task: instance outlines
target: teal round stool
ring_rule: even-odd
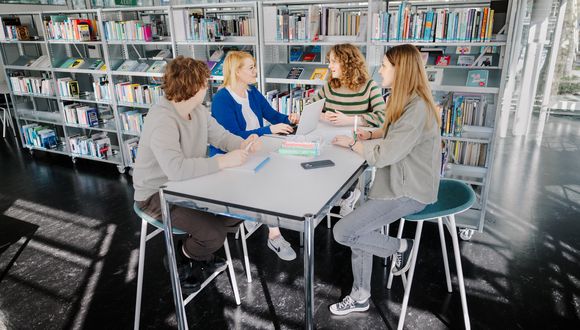
[[[448,259],[443,226],[444,220],[452,239],[455,260],[456,264],[465,328],[470,330],[470,323],[466,298],[460,252],[458,243],[457,230],[455,219],[455,215],[463,212],[469,209],[476,201],[476,195],[472,188],[467,184],[461,181],[449,179],[441,179],[439,187],[437,202],[429,205],[419,212],[402,218],[398,230],[398,239],[402,237],[403,226],[405,221],[410,221],[417,222],[414,244],[414,248],[411,258],[411,265],[408,271],[408,279],[403,273],[402,278],[405,291],[398,325],[398,329],[402,329],[404,324],[415,268],[420,242],[423,224],[427,220],[436,220],[438,225],[448,292],[452,292]],[[391,266],[391,270],[388,279],[387,288],[390,290],[392,282],[395,262],[393,259]]]
[[[143,278],[145,253],[147,241],[164,231],[165,225],[160,221],[150,216],[141,210],[135,202],[134,204],[134,212],[138,215],[141,220],[141,231],[139,253],[138,269],[137,284],[136,303],[134,325],[135,330],[139,330],[140,318],[140,313],[142,296]],[[237,305],[241,304],[240,298],[230,253],[227,236],[224,242],[224,249],[226,254],[227,268],[230,274],[230,281],[232,285],[232,289],[234,293],[234,297]],[[210,281],[214,279],[221,270],[217,271],[202,283],[201,288],[196,292],[189,295],[184,301],[184,306],[196,296]],[[188,236],[188,233],[180,229],[173,227],[172,230],[172,234],[180,238],[184,238]],[[156,229],[147,235],[148,225],[152,225]]]

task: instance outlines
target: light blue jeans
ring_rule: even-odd
[[[399,249],[401,240],[380,233],[381,228],[403,217],[423,210],[426,205],[410,198],[403,197],[395,200],[369,200],[365,202],[341,220],[337,222],[333,230],[335,240],[342,245],[349,246],[352,251],[352,258],[353,284],[350,296],[357,301],[365,301],[370,297],[372,268],[373,264],[373,255],[385,258],[391,256]]]

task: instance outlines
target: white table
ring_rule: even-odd
[[[271,159],[262,169],[255,173],[241,171],[230,169],[194,179],[178,182],[170,182],[160,189],[160,193],[165,229],[166,246],[170,264],[170,270],[178,324],[180,329],[187,329],[187,324],[175,259],[175,254],[171,230],[172,226],[169,212],[169,204],[185,205],[189,201],[189,207],[203,208],[206,212],[248,215],[249,212],[279,217],[277,221],[275,217],[266,217],[256,220],[303,233],[304,237],[305,318],[305,328],[313,329],[313,311],[314,229],[323,220],[330,209],[368,167],[364,159],[350,150],[331,145],[330,141],[333,136],[352,132],[352,128],[337,128],[321,123],[309,137],[319,137],[323,139],[320,156],[313,158],[280,155],[275,152],[284,139],[273,137],[262,137],[263,145],[262,152],[270,153]],[[306,170],[299,165],[302,161],[329,159],[335,163],[334,167]],[[191,206],[192,200],[197,206]]]

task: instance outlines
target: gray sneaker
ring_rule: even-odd
[[[395,265],[393,269],[393,275],[397,276],[402,274],[406,272],[410,268],[413,250],[415,246],[414,244],[414,240],[410,239],[407,239],[407,249],[402,252],[395,252]]]
[[[348,295],[340,302],[334,304],[329,307],[330,312],[334,315],[346,315],[352,312],[363,312],[368,310],[370,305],[368,299],[363,302],[357,302]]]
[[[289,243],[280,235],[273,239],[269,239],[267,244],[269,248],[277,254],[279,258],[286,261],[290,261],[296,259],[296,254]]]

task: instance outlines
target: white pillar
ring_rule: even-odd
[[[541,67],[541,56],[546,38],[549,16],[552,4],[552,0],[535,0],[530,25],[527,50],[524,65],[524,72],[522,78],[522,83],[519,101],[512,130],[513,136],[518,136],[527,134],[530,125],[533,108],[536,95],[537,84]]]
[[[554,36],[551,49],[548,69],[544,87],[543,95],[538,126],[536,133],[536,138],[539,139],[542,137],[546,119],[547,117],[547,110],[550,102],[552,85],[553,84],[554,72],[558,55],[563,25],[567,4],[567,0],[562,0],[558,13],[556,27],[555,26]]]

